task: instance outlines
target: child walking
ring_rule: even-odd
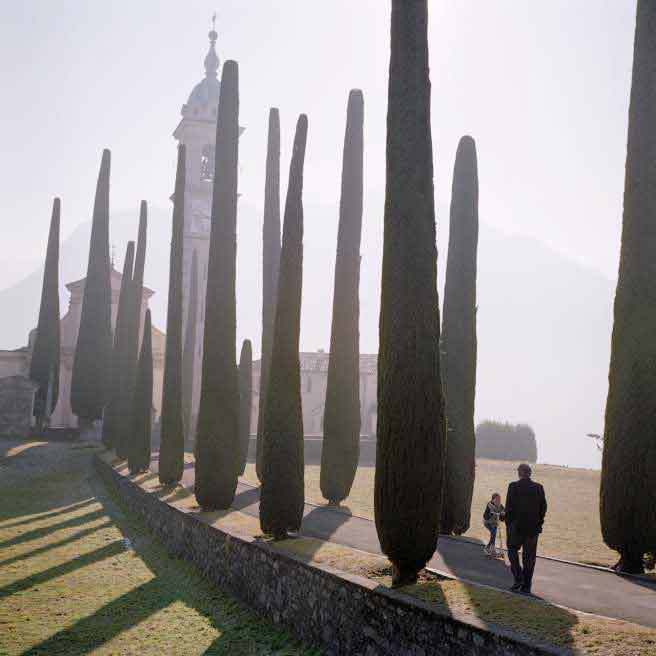
[[[484,525],[490,534],[490,538],[488,544],[483,548],[486,555],[495,557],[499,555],[496,546],[496,539],[499,523],[505,519],[505,509],[501,502],[501,497],[499,493],[494,493],[491,498],[486,507],[483,515]]]

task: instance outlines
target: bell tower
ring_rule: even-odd
[[[192,415],[196,417],[199,404],[205,306],[213,183],[215,172],[215,144],[217,115],[221,83],[218,75],[220,61],[216,51],[217,35],[214,15],[212,19],[212,27],[208,34],[209,48],[204,60],[205,76],[193,89],[181,111],[182,118],[173,133],[175,139],[186,147],[185,218],[183,256],[183,333],[186,329],[189,301],[191,267],[193,252],[197,253],[198,269],[198,291],[199,305],[197,323],[192,399]]]

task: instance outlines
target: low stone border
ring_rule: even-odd
[[[429,654],[488,656],[562,656],[570,652],[546,646],[536,645],[510,632],[486,628],[484,623],[438,613],[430,604],[379,585],[366,578],[345,573],[321,564],[308,564],[291,554],[283,553],[254,538],[233,533],[226,527],[218,528],[203,520],[202,516],[172,506],[146,491],[96,455],[95,466],[102,478],[116,490],[130,508],[138,514],[171,554],[193,562],[210,581],[227,590],[274,622],[283,625],[302,641],[320,646],[331,656],[346,655],[425,656]]]

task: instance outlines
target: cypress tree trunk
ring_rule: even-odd
[[[252,350],[251,341],[247,339],[243,342],[240,356],[239,367],[239,387],[240,409],[239,419],[240,439],[240,462],[239,473],[244,474],[247,459],[251,428],[252,383]]]
[[[381,548],[393,564],[395,586],[413,581],[435,551],[441,513],[445,447],[445,425],[439,361],[439,309],[437,293],[433,167],[430,120],[430,90],[427,35],[427,0],[393,0],[387,126],[387,156],[381,306],[379,332],[377,456],[375,478],[375,521]]]
[[[83,434],[92,428],[92,422],[101,418],[106,401],[112,345],[110,264],[109,251],[109,188],[111,157],[110,151],[105,148],[103,152],[95,196],[87,273],[82,301],[81,316],[72,372],[71,389],[71,404],[73,412],[77,414]]]
[[[656,97],[653,92],[656,85],[656,3],[638,0],[629,116],[622,238],[618,283],[615,298],[608,395],[606,411],[601,483],[601,523],[604,542],[620,554],[619,571],[637,573],[643,572],[643,554],[656,548],[656,347],[656,167],[656,140],[653,135],[653,119],[656,114]]]
[[[349,95],[344,145],[340,213],[336,260],[330,354],[327,382],[320,480],[322,494],[332,504],[338,504],[349,495],[358,465],[360,428],[359,367],[359,299],[360,249],[363,205],[363,131],[364,109],[362,91],[353,89]]]
[[[147,205],[146,201],[141,201],[138,238],[132,279],[128,289],[127,303],[125,321],[125,340],[123,345],[122,372],[118,394],[117,436],[116,445],[116,452],[119,457],[128,458],[132,438],[133,410],[139,349],[139,329],[141,322],[141,313],[147,232]]]
[[[297,531],[301,525],[304,503],[304,471],[303,426],[301,403],[299,346],[302,281],[303,233],[303,206],[302,202],[303,170],[308,126],[307,117],[303,114],[298,119],[291,162],[285,212],[271,359],[263,422],[263,476],[260,505],[260,522],[264,533],[273,535],[275,539],[283,539],[289,530]]]
[[[258,479],[262,482],[262,469],[263,437],[262,428],[272,345],[280,259],[280,123],[278,108],[271,108],[269,114],[267,158],[266,163],[263,229],[263,283],[262,328],[259,397],[256,450],[256,472]]]
[[[175,186],[170,261],[166,344],[161,421],[161,434],[159,460],[159,480],[162,485],[176,484],[182,477],[184,465],[184,430],[182,412],[182,282],[184,218],[185,172],[186,155],[185,146],[181,144],[178,148],[178,156]]]
[[[35,413],[39,430],[43,427],[44,421],[53,411],[58,399],[60,352],[59,282],[60,198],[54,198],[48,241],[37,330],[30,365],[30,378],[39,385],[35,401]]]
[[[184,340],[183,363],[183,387],[182,392],[183,414],[183,422],[185,435],[188,440],[192,439],[194,433],[193,420],[193,393],[195,356],[197,337],[198,299],[198,269],[197,254],[194,249],[192,256],[189,297],[189,306]]]
[[[227,61],[223,68],[216,134],[216,159],[212,209],[212,222],[208,266],[202,383],[197,435],[195,492],[199,505],[205,509],[229,508],[233,500],[238,480],[240,447],[239,432],[239,393],[236,358],[236,228],[239,127],[238,123],[239,105],[238,68],[236,61]]]
[[[107,448],[112,448],[116,446],[118,425],[119,399],[124,371],[124,348],[126,337],[126,324],[129,308],[130,287],[132,282],[134,259],[134,241],[129,241],[127,245],[123,268],[117,313],[115,328],[114,343],[110,365],[110,373],[107,400],[103,418],[102,440]]]
[[[460,140],[457,151],[453,177],[448,255],[445,287],[443,328],[442,333],[443,380],[448,431],[444,495],[441,533],[463,535],[469,528],[475,473],[475,432],[474,417],[477,351],[476,326],[476,288],[478,225],[478,183],[475,141],[467,135]]]
[[[145,315],[143,338],[138,362],[134,401],[133,406],[131,438],[128,460],[129,469],[132,474],[145,471],[149,468],[151,451],[151,432],[153,389],[152,327],[150,310],[148,309]]]

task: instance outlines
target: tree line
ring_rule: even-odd
[[[474,430],[476,366],[476,269],[478,234],[478,174],[476,144],[469,135],[460,140],[454,166],[443,320],[441,324],[437,288],[437,261],[426,0],[392,0],[388,98],[383,256],[379,332],[377,452],[374,498],[376,527],[382,549],[392,563],[394,584],[413,582],[435,551],[439,532],[461,534],[469,528],[476,454],[504,445],[517,459],[536,460],[535,436],[528,426],[509,427],[487,421]],[[642,571],[644,554],[656,548],[656,395],[656,340],[656,232],[654,228],[656,140],[649,138],[656,99],[649,91],[656,81],[656,5],[640,0],[637,12],[620,269],[616,296],[603,460],[600,508],[604,541],[620,553],[619,571]],[[301,527],[304,501],[304,474],[299,349],[303,262],[303,177],[309,118],[301,113],[296,126],[280,237],[280,118],[274,107],[269,115],[263,235],[262,359],[256,469],[261,483],[261,530],[279,540]],[[217,121],[200,407],[195,436],[195,495],[203,510],[230,508],[245,463],[249,432],[252,353],[250,341],[243,343],[239,366],[236,351],[236,243],[239,142],[239,70],[235,60],[224,63]],[[71,403],[84,432],[103,417],[103,442],[127,460],[132,474],[145,470],[150,464],[150,414],[152,403],[152,354],[149,313],[140,321],[146,241],[147,205],[142,201],[137,242],[127,245],[115,333],[110,318],[109,207],[110,152],[102,156],[94,206],[88,266],[72,380]],[[338,504],[349,496],[357,466],[360,428],[358,387],[360,241],[362,220],[364,99],[360,89],[349,94],[345,133],[320,489],[330,504]],[[182,341],[182,263],[185,179],[185,146],[179,146],[173,212],[159,475],[162,485],[179,483],[184,469],[184,436],[192,431],[189,386],[193,376],[197,298]],[[57,289],[60,201],[54,200],[32,374],[39,385],[37,411],[44,418],[56,403],[59,338]],[[191,299],[197,294],[197,272],[192,260]],[[145,335],[138,349],[140,327]]]

